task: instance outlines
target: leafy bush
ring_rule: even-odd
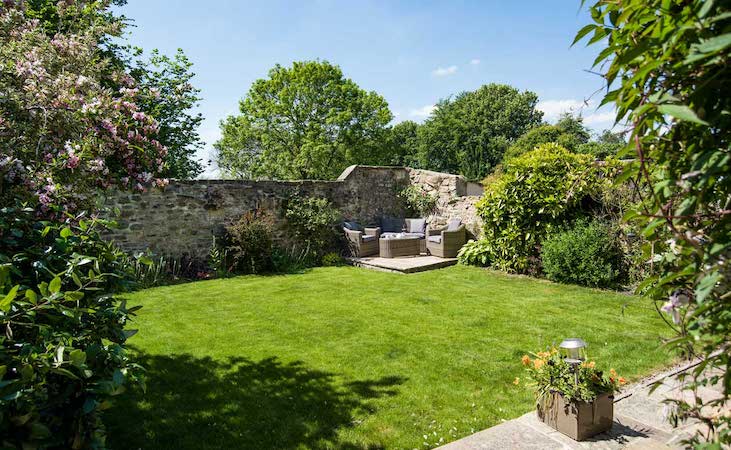
[[[296,252],[300,251],[304,252],[307,264],[314,265],[319,263],[323,255],[337,247],[339,234],[334,227],[341,217],[340,213],[326,198],[306,197],[295,195],[288,200],[285,211],[285,215],[289,229],[295,239],[295,243],[292,250]]]
[[[272,255],[273,247],[272,239],[273,219],[270,213],[263,210],[254,210],[246,213],[236,222],[226,227],[226,232],[221,242],[222,254],[220,260],[225,264],[226,272],[247,274],[268,272],[273,269]],[[222,272],[222,268],[218,267],[217,272]]]
[[[111,293],[130,287],[132,270],[125,255],[114,246],[101,240],[97,230],[102,223],[78,216],[63,223],[36,220],[36,211],[29,208],[3,208],[0,213],[0,326],[5,331],[0,338],[0,439],[3,447],[21,447],[94,448],[103,447],[104,431],[100,415],[109,405],[110,398],[123,392],[126,386],[140,381],[141,369],[128,359],[124,346],[126,341],[135,331],[125,330],[125,325],[137,308],[128,308]]]
[[[322,259],[322,266],[328,267],[339,266],[343,265],[344,261],[342,257],[337,253],[331,252],[324,255]]]
[[[549,237],[543,242],[541,254],[544,274],[550,279],[557,282],[570,283],[594,287],[612,287],[625,280],[626,275],[623,265],[624,256],[617,237],[617,233],[608,226],[598,221],[591,222],[579,222],[572,228]]]
[[[409,185],[399,192],[398,197],[404,201],[410,214],[420,217],[425,217],[433,213],[436,209],[438,198],[435,194],[430,194],[420,187],[413,185]]]
[[[458,251],[458,259],[461,264],[480,266],[488,266],[490,262],[490,247],[485,240],[470,240]]]
[[[506,162],[503,173],[487,186],[484,196],[477,204],[477,211],[483,221],[484,232],[480,248],[488,254],[487,260],[498,269],[525,273],[536,269],[534,265],[539,254],[539,244],[544,237],[560,228],[570,221],[593,196],[597,196],[604,185],[610,182],[614,164],[594,165],[590,156],[573,154],[557,144],[542,144],[532,151]]]

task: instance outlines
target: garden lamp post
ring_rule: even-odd
[[[568,362],[572,367],[575,374],[575,381],[578,386],[578,367],[586,358],[586,350],[587,345],[586,342],[579,338],[567,338],[562,341],[559,347],[566,362]]]
[[[579,338],[568,338],[563,340],[559,346],[562,351],[564,359],[571,364],[579,364],[586,359],[586,350],[587,345],[586,342]]]

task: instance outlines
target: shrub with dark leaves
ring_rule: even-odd
[[[223,258],[228,273],[262,273],[273,269],[272,257],[273,246],[272,241],[272,230],[274,223],[271,214],[263,210],[254,210],[246,213],[236,222],[226,227],[226,232],[221,242]]]
[[[97,231],[102,224],[95,220],[81,217],[70,218],[64,223],[39,221],[31,208],[3,208],[0,212],[0,326],[3,332],[0,341],[0,441],[1,447],[46,448],[98,448],[104,446],[104,431],[100,412],[109,407],[112,397],[123,392],[128,385],[140,382],[141,368],[129,360],[125,350],[125,342],[135,332],[124,328],[137,307],[129,308],[113,294],[129,286],[129,259],[113,245],[101,240]]]
[[[552,235],[543,242],[541,254],[542,258],[543,270],[547,278],[557,282],[570,283],[594,287],[614,287],[625,278],[625,271],[623,267],[624,256],[616,232],[609,226],[598,221],[588,222],[583,222],[578,223],[571,229]]]

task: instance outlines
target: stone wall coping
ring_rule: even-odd
[[[462,179],[465,180],[464,176],[457,174],[453,174],[444,172],[440,172],[424,169],[418,169],[409,167],[405,167],[410,171],[414,171],[423,173],[427,175],[450,177]]]
[[[343,180],[259,180],[237,179],[205,179],[183,180],[171,179],[169,184],[184,185],[204,185],[208,184],[215,185],[245,185],[243,186],[262,184],[294,185],[313,184],[341,184]]]

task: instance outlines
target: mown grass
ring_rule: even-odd
[[[532,391],[523,383],[515,387],[513,379],[522,376],[520,356],[577,335],[588,341],[590,357],[632,379],[643,376],[671,361],[658,338],[666,329],[654,310],[635,297],[458,266],[447,269],[411,275],[389,274],[348,267],[316,269],[302,274],[279,276],[249,276],[149,289],[129,296],[130,303],[143,305],[133,326],[141,330],[130,342],[148,371],[147,393],[137,392],[122,397],[107,418],[110,434],[107,442],[114,448],[177,449],[226,448],[278,449],[299,448],[425,448],[448,442],[522,414],[533,408]]]

